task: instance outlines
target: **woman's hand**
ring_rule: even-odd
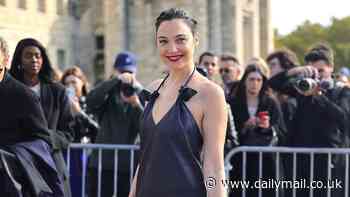
[[[244,127],[249,128],[256,127],[258,122],[257,119],[257,117],[251,117],[244,123]]]
[[[79,98],[75,96],[71,98],[70,99],[71,105],[73,113],[78,113],[82,110],[79,102]]]

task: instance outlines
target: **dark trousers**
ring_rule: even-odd
[[[117,195],[113,196],[114,188],[114,170],[102,170],[101,175],[101,195],[99,196],[107,197],[128,197],[129,192],[130,188],[130,181],[129,172],[124,172],[118,171],[117,190]],[[89,197],[97,197],[98,195],[98,172],[96,168],[90,168],[89,170],[88,185],[88,191]]]

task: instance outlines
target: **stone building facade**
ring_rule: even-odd
[[[236,55],[242,63],[251,57],[256,56],[265,57],[273,48],[273,31],[271,25],[271,11],[270,0],[147,0],[0,0],[0,35],[10,41],[11,50],[19,39],[30,36],[41,40],[47,47],[54,64],[62,68],[75,64],[81,65],[91,78],[100,77],[108,77],[112,71],[112,66],[117,53],[124,50],[135,52],[139,57],[140,62],[139,77],[143,83],[147,83],[161,73],[163,67],[158,58],[157,51],[155,44],[154,20],[163,9],[174,7],[184,8],[199,21],[200,46],[197,50],[197,56],[202,52],[208,50],[219,53],[224,52],[230,52]],[[25,1],[27,9],[20,8],[19,3]],[[44,4],[44,11],[40,10],[40,4]]]
[[[19,40],[30,37],[37,39],[43,43],[47,49],[49,55],[53,65],[61,68],[79,63],[79,49],[80,31],[75,27],[79,27],[79,21],[75,14],[78,5],[72,1],[66,0],[0,0],[0,35],[7,40],[10,48],[10,52],[13,53],[16,45]]]

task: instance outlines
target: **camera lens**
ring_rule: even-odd
[[[300,91],[304,92],[308,91],[312,89],[319,84],[318,83],[316,80],[315,80],[311,78],[306,78],[298,80],[296,86]]]
[[[135,94],[136,90],[137,89],[130,84],[128,84],[122,83],[121,86],[121,90],[125,96],[129,97]]]
[[[298,84],[298,88],[302,91],[307,91],[311,88],[310,85],[307,80],[300,80]]]

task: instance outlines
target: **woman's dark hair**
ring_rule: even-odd
[[[261,69],[256,65],[255,64],[251,64],[247,66],[241,80],[240,81],[237,88],[235,94],[234,92],[234,97],[238,99],[241,99],[246,100],[246,88],[245,83],[247,79],[249,74],[255,72],[259,73],[262,77],[263,78],[263,82],[262,87],[259,93],[259,97],[260,99],[263,95],[267,94],[268,87],[267,82],[267,78],[263,73]]]
[[[73,66],[73,67],[66,69],[63,74],[61,79],[61,83],[64,85],[66,85],[65,82],[66,78],[71,75],[72,75],[80,79],[83,83],[82,92],[82,96],[86,96],[88,92],[88,82],[86,77],[82,70],[77,66]]]
[[[175,19],[183,19],[184,22],[189,26],[191,30],[193,35],[195,35],[197,32],[197,21],[188,15],[187,12],[181,9],[177,8],[171,8],[161,12],[159,16],[157,17],[155,25],[156,29],[156,33],[157,32],[161,23],[165,21],[169,21]]]
[[[51,63],[48,57],[46,50],[42,44],[38,41],[32,38],[27,38],[20,41],[19,41],[16,47],[11,64],[11,67],[10,72],[13,77],[22,82],[23,82],[24,73],[21,64],[22,64],[21,60],[23,51],[26,47],[35,46],[33,47],[38,47],[41,53],[42,59],[43,57],[43,62],[42,67],[39,73],[39,78],[40,82],[49,83],[53,83],[54,81],[54,71],[52,67]]]
[[[266,60],[268,62],[276,58],[277,58],[280,63],[281,67],[286,70],[289,69],[290,69],[300,64],[295,53],[292,51],[288,49],[281,49],[269,54],[269,55]]]

